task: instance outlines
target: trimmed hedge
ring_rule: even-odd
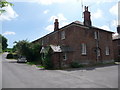
[[[9,59],[13,59],[13,54],[9,53],[9,55],[8,53],[6,58]]]
[[[73,68],[78,68],[83,67],[83,65],[78,63],[79,62],[74,62],[76,61],[72,62],[71,62],[70,66]]]

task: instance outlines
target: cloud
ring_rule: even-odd
[[[61,13],[59,13],[59,14],[51,16],[49,20],[47,20],[51,23],[54,23],[55,19],[58,19],[59,23],[59,28],[60,28],[70,23],[68,21],[66,17],[65,19],[65,16]],[[51,24],[49,25],[44,29],[51,32],[54,31],[54,24]]]
[[[118,15],[118,3],[116,4],[109,9],[109,12],[113,15],[119,16]]]
[[[104,25],[100,27],[99,28],[109,31],[111,31],[109,27],[106,25]]]
[[[4,35],[15,35],[17,33],[13,32],[7,31],[2,34]]]
[[[96,12],[92,13],[92,18],[94,19],[98,19],[103,17],[103,13],[102,10],[98,9]]]
[[[46,14],[50,11],[48,10],[43,11],[44,14]]]
[[[118,23],[118,20],[113,20],[112,22],[112,26],[117,27]]]
[[[7,11],[6,12],[1,14],[0,17],[0,21],[9,20],[11,20],[17,17],[18,17],[18,15],[13,9],[11,6],[7,6],[7,7],[2,8]]]
[[[42,4],[47,4],[45,3],[49,4],[53,3],[57,3],[60,2],[58,3],[64,2],[68,2],[66,3],[71,2],[81,2],[81,0],[6,0],[9,2],[38,2],[36,3],[40,2]],[[112,2],[118,2],[118,0],[96,0],[98,1],[94,0],[83,0],[85,2],[89,2],[89,3],[93,2],[92,3],[94,2],[97,3],[95,2],[99,3]]]
[[[59,21],[59,22],[68,20],[64,17],[64,15],[60,13],[55,16],[51,16],[49,20],[50,22],[54,22],[55,19],[58,19]]]
[[[49,25],[44,29],[51,32],[54,31],[54,25]]]

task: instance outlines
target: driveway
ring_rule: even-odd
[[[11,60],[5,59],[6,54],[3,54],[2,62],[2,88],[118,88],[118,65],[115,65],[103,67],[92,68],[80,69],[60,70],[42,70],[38,69],[33,66],[28,65],[24,64],[16,63],[16,60]]]

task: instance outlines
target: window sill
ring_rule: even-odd
[[[87,56],[87,54],[80,54],[83,56]]]

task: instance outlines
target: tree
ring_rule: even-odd
[[[16,41],[13,43],[16,43],[16,45],[14,45],[13,50],[15,52],[20,56],[25,56],[29,62],[38,61],[41,63],[42,63],[41,59],[40,48],[41,50],[41,45],[39,43],[35,44],[33,44],[29,42],[26,40],[21,40],[23,41],[18,41],[17,43]]]
[[[5,0],[0,0],[0,14],[2,14],[4,12],[6,11],[2,8],[9,6],[7,5],[13,6],[13,4],[9,2],[8,2]]]
[[[0,34],[0,45],[2,45],[2,50],[5,50],[7,47],[9,45],[7,44],[7,39],[5,37]],[[1,47],[1,46],[0,47]]]

